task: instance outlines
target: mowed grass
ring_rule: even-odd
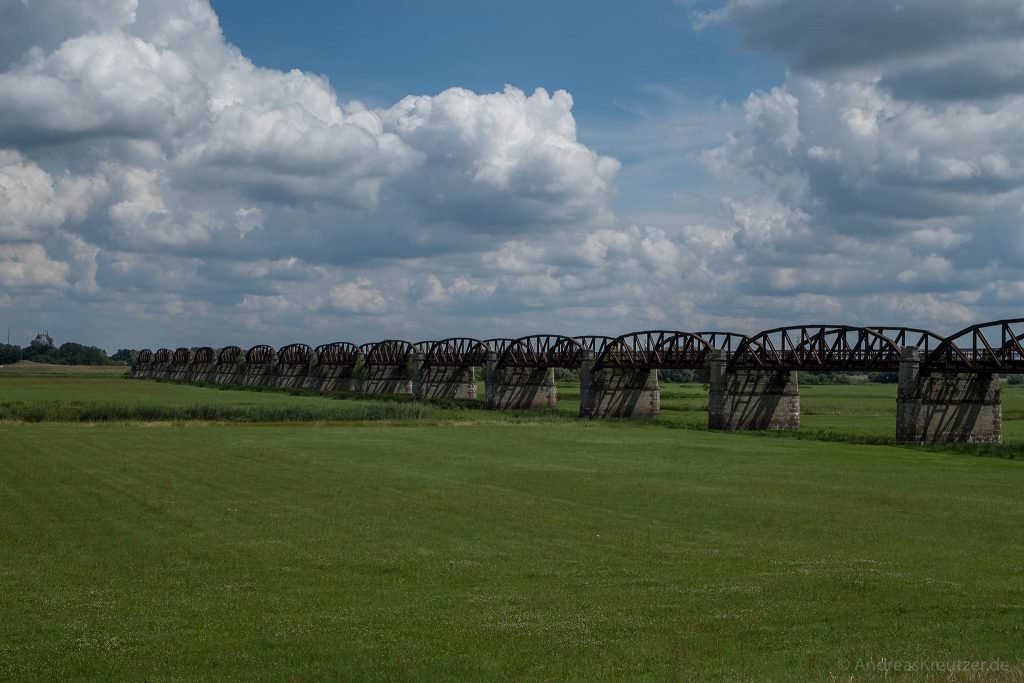
[[[21,680],[752,680],[1024,680],[1024,462],[946,451],[816,439],[815,428],[860,436],[834,420],[871,421],[869,432],[892,434],[895,406],[889,387],[804,387],[805,422],[819,422],[802,437],[712,433],[699,429],[706,399],[700,386],[666,387],[663,417],[641,421],[577,421],[566,404],[555,418],[511,421],[469,408],[442,408],[429,421],[244,425],[209,422],[89,424],[0,424],[0,677]],[[142,401],[349,401],[190,387],[96,377],[76,400],[106,402],[109,391],[150,392]],[[66,377],[38,378],[25,388],[0,374],[0,397],[48,388],[53,401],[67,395]],[[936,669],[951,662],[996,662],[1002,671],[982,677]],[[878,667],[883,662],[931,662],[932,669],[907,675]],[[1006,391],[1008,414],[1020,395]]]

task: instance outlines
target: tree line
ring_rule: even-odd
[[[135,352],[128,349],[121,349],[111,356],[104,349],[72,342],[67,342],[58,346],[52,346],[34,343],[26,347],[20,347],[16,345],[0,344],[0,365],[12,364],[22,360],[53,364],[80,365],[112,365],[129,363],[133,360]]]

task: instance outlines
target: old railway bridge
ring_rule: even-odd
[[[1024,318],[976,324],[945,338],[923,329],[834,325],[800,325],[767,330],[751,336],[729,332],[641,331],[616,337],[543,335],[492,339],[453,338],[415,343],[391,339],[359,346],[341,341],[313,348],[297,343],[277,349],[262,344],[245,350],[237,346],[148,350],[139,352],[130,376],[187,382],[297,388],[324,393],[409,394],[418,399],[477,399],[477,370],[483,369],[486,409],[553,409],[557,402],[554,369],[562,368],[580,371],[580,417],[651,417],[660,413],[659,369],[707,370],[709,379],[709,429],[796,430],[800,423],[799,371],[890,371],[899,373],[896,438],[900,443],[1001,442],[1002,414],[999,373],[1024,373]]]

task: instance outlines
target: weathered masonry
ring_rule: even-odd
[[[413,362],[413,372],[412,395],[416,400],[472,400],[477,398],[477,385],[476,368],[484,366],[487,362],[488,346],[483,341],[467,338],[453,338],[434,342],[424,342],[417,344]]]
[[[364,360],[360,380],[360,393],[372,394],[413,395],[413,364],[415,348],[411,343],[399,340],[385,340],[374,344],[368,344],[360,347]]]
[[[1019,372],[1024,369],[1024,349],[1021,344],[1024,334],[1018,334],[1020,321],[1010,320],[970,327],[944,340],[932,351],[909,346],[903,349],[899,371],[897,422],[897,439],[898,443],[917,444],[955,442],[1002,443],[1002,407],[999,372]]]
[[[536,335],[512,339],[453,338],[415,343],[391,339],[358,347],[345,341],[311,347],[294,343],[277,350],[261,344],[243,352],[240,347],[140,351],[129,373],[131,377],[300,389],[325,393],[406,394],[417,400],[477,399],[477,367],[483,370],[485,384],[484,407],[494,410],[518,409],[551,410],[557,407],[556,369],[579,372],[581,418],[653,418],[661,412],[659,370],[692,370],[706,373],[709,394],[708,427],[720,430],[792,430],[800,428],[799,372],[890,372],[899,374],[896,435],[899,443],[920,444],[954,441],[1000,442],[1002,438],[1001,373],[1024,373],[1024,318],[975,325],[946,338],[915,328],[827,325],[782,327],[749,336],[728,332],[647,331],[617,337]]]

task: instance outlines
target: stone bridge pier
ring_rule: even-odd
[[[395,395],[413,395],[413,381],[411,363],[403,365],[364,365],[362,370],[361,387],[361,392],[370,395],[390,394]]]
[[[485,408],[493,410],[520,409],[553,410],[557,408],[557,393],[554,372],[554,368],[540,367],[499,367],[499,355],[492,352],[487,355],[485,371]]]
[[[800,425],[800,401],[798,372],[765,368],[730,368],[728,353],[717,349],[712,353],[709,377],[709,430],[798,430]]]
[[[417,400],[456,399],[477,399],[477,387],[476,368],[471,366],[437,365],[425,365],[426,355],[418,351],[413,358],[412,396]]]
[[[991,372],[970,372],[956,369],[932,368],[922,372],[921,354],[917,348],[907,347],[902,350],[900,362],[897,407],[897,443],[925,445],[926,444],[960,442],[983,443],[1002,443],[1002,407],[999,375]]]
[[[654,417],[660,414],[660,391],[657,369],[643,368],[595,368],[596,352],[588,351],[583,354],[580,370],[580,405],[579,416],[583,418],[597,418],[620,417],[633,418]]]

